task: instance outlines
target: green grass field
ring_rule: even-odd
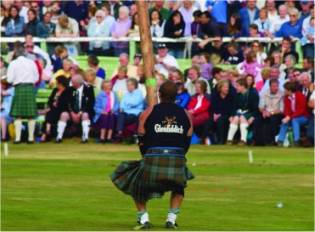
[[[140,158],[136,146],[120,145],[81,144],[77,141],[66,141],[62,144],[9,145],[9,157],[2,156],[2,192],[1,225],[3,230],[131,230],[135,223],[135,209],[130,197],[123,194],[116,189],[110,181],[109,176],[120,161]],[[278,148],[271,147],[255,148],[251,147],[203,146],[193,146],[188,155],[188,165],[195,175],[195,179],[190,182],[186,192],[186,197],[178,219],[181,230],[314,230],[314,158],[312,149]],[[163,230],[164,221],[168,207],[168,194],[162,199],[153,200],[149,205],[149,212],[155,230]],[[253,150],[254,163],[249,163],[247,154],[249,149]],[[276,206],[278,202],[284,203],[282,209]]]

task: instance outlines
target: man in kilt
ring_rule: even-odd
[[[22,119],[28,120],[28,143],[34,143],[34,137],[35,123],[36,123],[34,119],[37,115],[37,109],[36,102],[35,89],[34,84],[38,81],[39,77],[39,73],[36,66],[35,62],[25,57],[25,53],[23,45],[19,41],[14,45],[13,59],[8,67],[7,76],[7,81],[13,84],[14,88],[14,95],[11,109],[10,114],[14,118],[15,134],[15,139],[14,143],[19,144],[21,141]]]
[[[139,146],[142,156],[141,161],[126,161],[121,163],[111,177],[112,181],[118,189],[129,195],[134,199],[138,212],[138,225],[133,229],[137,230],[144,229],[149,229],[152,225],[149,221],[149,215],[146,209],[146,204],[149,199],[162,196],[166,191],[171,191],[171,195],[170,208],[167,215],[166,228],[177,229],[176,218],[184,197],[184,189],[187,185],[187,180],[193,179],[193,176],[186,166],[186,160],[185,155],[189,148],[190,140],[193,130],[191,120],[188,114],[185,110],[174,103],[177,92],[177,87],[173,82],[167,81],[160,86],[159,93],[161,103],[146,109],[140,116],[138,132],[139,136]]]

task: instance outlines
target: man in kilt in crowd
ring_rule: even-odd
[[[14,118],[15,134],[15,139],[14,143],[19,144],[21,141],[22,119],[28,119],[28,143],[34,143],[34,137],[35,123],[36,123],[34,119],[37,115],[36,97],[35,92],[35,88],[34,84],[39,80],[39,73],[36,66],[35,62],[25,57],[25,53],[23,45],[18,41],[14,46],[13,57],[13,61],[9,64],[7,74],[7,81],[13,84],[14,88],[14,95],[11,109],[10,114]]]
[[[149,215],[146,209],[146,204],[149,199],[162,196],[166,191],[171,191],[171,195],[170,208],[167,215],[166,228],[177,229],[176,219],[179,209],[184,197],[184,189],[188,180],[192,179],[193,176],[186,166],[186,160],[185,155],[190,147],[190,140],[193,130],[191,120],[187,112],[183,109],[174,103],[177,92],[177,88],[174,83],[167,81],[159,88],[159,95],[161,103],[147,109],[140,116],[138,132],[139,136],[139,147],[143,158],[139,161],[126,161],[121,163],[111,177],[112,180],[116,187],[125,193],[131,195],[135,202],[138,212],[138,225],[133,229],[137,230],[144,229],[149,229],[152,225],[149,221]]]

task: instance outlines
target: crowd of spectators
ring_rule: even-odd
[[[186,43],[154,43],[155,51],[155,77],[157,81],[157,90],[164,81],[169,80],[175,82],[178,88],[176,103],[187,110],[191,114],[194,127],[193,141],[205,144],[224,144],[285,145],[289,141],[295,146],[312,146],[314,141],[314,105],[315,101],[314,80],[314,6],[312,1],[276,1],[272,0],[260,1],[159,1],[150,1],[150,13],[151,32],[154,37],[167,37],[176,38],[193,36],[201,38],[201,42],[191,44],[192,53],[191,66],[184,70],[179,65],[177,58],[182,58]],[[15,130],[15,143],[20,143],[22,139],[23,123],[27,121],[29,144],[34,142],[34,133],[44,142],[54,139],[59,144],[65,136],[81,134],[82,142],[86,143],[91,135],[95,136],[99,142],[123,142],[126,138],[133,140],[136,132],[139,116],[146,106],[146,92],[142,56],[138,52],[131,60],[128,54],[128,42],[94,41],[87,44],[80,44],[72,42],[54,45],[46,52],[33,42],[33,37],[46,37],[111,36],[115,38],[130,36],[137,36],[139,32],[137,8],[133,1],[2,1],[2,23],[4,36],[25,36],[25,43],[16,42],[12,45],[6,59],[1,58],[1,134],[3,141],[8,139],[7,126],[13,122]],[[47,108],[39,112],[45,119],[40,131],[36,130],[35,118],[38,114],[35,103],[36,91],[48,88],[52,89]],[[267,45],[256,40],[250,43],[233,41],[224,44],[222,37],[226,36],[236,38],[241,36],[250,37],[283,37],[282,42]],[[110,74],[100,64],[98,57],[108,55],[117,56],[119,67]],[[86,48],[89,53],[87,58],[88,68],[84,70],[76,60],[76,55]],[[296,39],[300,41],[303,47],[302,57],[295,49]]]

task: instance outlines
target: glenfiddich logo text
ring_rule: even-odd
[[[183,126],[178,127],[177,125],[170,125],[162,126],[159,124],[155,124],[154,129],[156,133],[174,133],[183,134],[184,132]]]

